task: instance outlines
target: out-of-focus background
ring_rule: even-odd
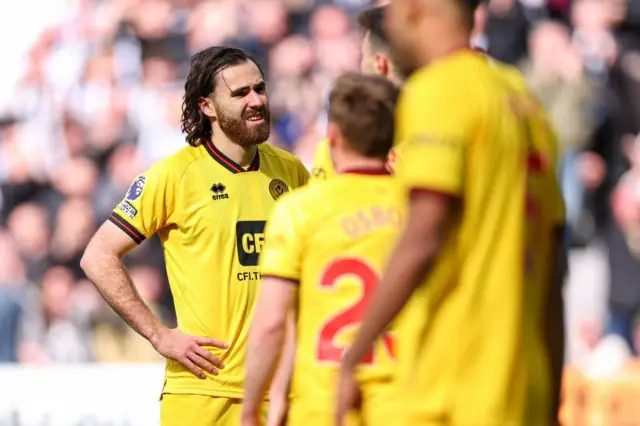
[[[24,406],[17,382],[27,395],[44,382],[63,390],[56,394],[64,406],[65,385],[84,402],[68,405],[93,410],[97,389],[102,389],[101,399],[137,393],[144,374],[150,374],[155,399],[161,385],[161,366],[158,377],[140,368],[100,366],[91,363],[160,363],[151,346],[132,331],[102,301],[77,264],[90,237],[125,192],[136,173],[185,145],[179,129],[182,89],[191,54],[212,45],[229,44],[251,51],[266,69],[274,129],[271,142],[296,154],[309,166],[317,143],[323,137],[325,96],[333,77],[359,66],[360,33],[354,24],[354,14],[371,0],[20,0],[0,3],[0,362],[13,363],[0,369],[0,425],[34,424],[155,424],[110,418],[112,423],[82,423],[53,416],[54,407],[36,399]],[[572,235],[570,256],[572,272],[566,289],[570,402],[575,392],[577,402],[566,410],[566,424],[616,424],[612,416],[574,420],[599,402],[609,407],[608,399],[598,399],[602,388],[592,384],[620,376],[628,382],[635,374],[627,362],[640,350],[640,0],[490,0],[478,10],[473,43],[496,58],[519,67],[547,107],[561,142],[563,163],[560,171]],[[142,296],[167,323],[174,323],[161,250],[156,238],[146,242],[126,259],[134,281]],[[640,411],[604,409],[640,422]],[[43,414],[24,423],[24,411],[39,405]],[[110,387],[124,381],[121,392]]]

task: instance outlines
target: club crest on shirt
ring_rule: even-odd
[[[288,187],[287,186],[282,180],[278,179],[275,179],[270,182],[269,187],[269,191],[272,196],[275,200],[277,200],[285,193],[289,191]]]
[[[145,186],[146,178],[144,175],[141,175],[133,182],[128,191],[125,198],[130,201],[134,201],[138,199],[141,195]]]

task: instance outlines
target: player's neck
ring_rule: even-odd
[[[245,168],[249,166],[255,158],[258,147],[257,145],[243,146],[228,139],[225,135],[218,137],[214,136],[211,141],[215,147],[227,157],[235,162],[242,167]]]
[[[438,35],[437,33],[429,34],[425,40],[431,40],[431,43],[423,45],[422,53],[420,59],[422,64],[426,65],[433,62],[451,55],[458,51],[470,48],[470,36],[467,32],[452,28],[441,28],[441,31]]]
[[[351,170],[385,170],[385,162],[381,159],[361,157],[352,157],[350,158],[339,159],[334,160],[334,166],[337,173],[340,174],[347,172]]]

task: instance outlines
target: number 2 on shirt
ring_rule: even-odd
[[[379,280],[378,274],[361,259],[353,258],[341,258],[332,262],[325,271],[319,284],[324,288],[335,288],[339,279],[348,275],[355,276],[360,282],[362,286],[362,296],[356,303],[331,318],[322,328],[319,335],[317,350],[317,357],[319,361],[340,363],[346,348],[336,345],[336,337],[344,328],[358,325],[362,320]],[[387,352],[393,357],[395,353],[393,337],[389,334],[385,334],[382,339],[383,344]],[[361,361],[366,364],[372,364],[374,360],[374,351],[373,346]]]

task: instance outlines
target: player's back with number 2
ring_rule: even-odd
[[[374,175],[353,171],[299,192],[284,200],[292,211],[299,212],[298,219],[308,231],[304,237],[304,244],[309,248],[300,282],[297,363],[293,381],[293,391],[303,412],[292,409],[293,419],[298,415],[305,419],[313,420],[312,414],[321,414],[334,399],[336,368],[367,306],[392,247],[400,232],[404,218],[403,200],[392,177],[388,174]],[[365,358],[359,377],[372,400],[388,400],[387,392],[397,336],[392,332],[382,339]]]

